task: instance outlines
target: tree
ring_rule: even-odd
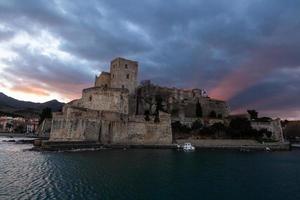
[[[214,134],[218,137],[224,133],[225,134],[227,129],[225,125],[223,123],[217,122],[219,123],[214,123],[210,128]]]
[[[18,133],[22,133],[25,132],[25,126],[22,124],[18,125],[15,129],[14,132]]]
[[[216,118],[217,116],[215,111],[211,111],[209,115],[210,118]]]
[[[268,130],[265,132],[265,133],[268,138],[271,138],[272,134],[272,132]]]
[[[266,137],[270,139],[272,135],[272,132],[265,128],[264,128],[259,131],[261,135],[261,136],[266,135]]]
[[[161,122],[160,121],[159,114],[156,114],[154,118],[154,122],[157,123]]]
[[[193,131],[194,130],[198,130],[202,128],[203,126],[202,122],[199,120],[197,120],[193,122],[191,127]]]
[[[157,95],[155,96],[156,106],[156,112],[163,111],[164,111],[162,104],[163,100],[162,96],[161,95]]]
[[[179,121],[175,121],[177,122],[173,122],[171,125],[172,128],[172,132],[181,134],[184,133],[189,133],[191,132],[191,128],[190,128],[187,126],[183,124],[182,125]]]
[[[249,113],[251,121],[252,120],[256,120],[258,117],[258,112],[255,110],[247,110],[248,114]]]
[[[196,105],[196,115],[199,119],[200,118],[203,116],[203,113],[201,105],[199,101],[198,101]]]
[[[41,115],[40,113],[40,117],[39,124],[41,124],[44,120],[44,119],[48,118],[52,118],[52,112],[51,108],[47,107],[43,109]]]
[[[154,122],[159,123],[160,121],[159,115],[159,111],[164,111],[162,104],[163,100],[163,99],[161,95],[157,95],[155,96],[156,106],[155,115]]]
[[[229,126],[229,132],[232,136],[236,138],[239,137],[239,138],[244,137],[251,136],[253,132],[250,121],[246,118],[234,118],[236,119],[232,119]]]
[[[144,112],[145,118],[146,121],[150,121],[150,115],[149,117],[150,113],[150,112],[151,111],[147,110]]]
[[[281,126],[284,128],[289,122],[286,118],[285,120],[281,121]]]
[[[268,122],[272,121],[272,118],[268,117],[260,117],[262,118],[257,118],[257,120],[255,121],[262,122]]]
[[[9,123],[7,123],[6,126],[6,128],[10,130],[12,127],[13,129],[13,124]]]

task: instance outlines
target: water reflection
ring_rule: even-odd
[[[300,199],[300,190],[298,185],[300,181],[300,151],[263,153],[247,153],[224,151],[197,151],[193,153],[187,153],[170,150],[106,150],[82,152],[39,152],[27,151],[33,146],[28,144],[17,144],[2,142],[8,138],[1,137],[0,142],[0,199],[135,199],[257,199],[261,199],[263,194],[264,199]]]

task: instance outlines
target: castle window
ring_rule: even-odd
[[[128,75],[127,73],[126,78],[129,79],[129,74]]]
[[[92,101],[92,96],[90,96],[89,99],[89,101]]]
[[[125,66],[126,70],[128,67],[128,65],[126,63]]]
[[[126,88],[124,87],[126,86],[122,85],[122,89]]]
[[[112,78],[114,78],[115,77],[113,73]]]

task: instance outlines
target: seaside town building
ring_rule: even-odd
[[[38,126],[39,119],[37,118],[32,118],[26,119],[22,117],[15,117],[5,116],[1,116],[0,119],[0,132],[6,132],[8,133],[13,132],[24,133],[22,132],[31,133],[35,133]]]
[[[12,117],[5,116],[1,116],[0,119],[0,131],[3,132],[12,132],[13,128],[13,122],[14,118]]]
[[[26,132],[27,134],[32,133],[36,133],[37,129],[39,125],[39,119],[37,118],[30,118],[32,119],[27,119],[26,122]]]

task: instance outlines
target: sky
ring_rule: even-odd
[[[157,84],[189,89],[196,88],[206,89],[210,97],[228,101],[233,113],[244,112],[248,109],[257,109],[261,116],[267,116],[294,119],[300,119],[300,0],[294,0],[171,0],[91,0],[87,1],[77,0],[0,0],[0,91],[17,99],[40,102],[56,99],[65,102],[81,97],[81,89],[92,86],[96,75],[109,69],[109,62],[116,57],[122,57],[139,61],[139,80],[150,79]]]

